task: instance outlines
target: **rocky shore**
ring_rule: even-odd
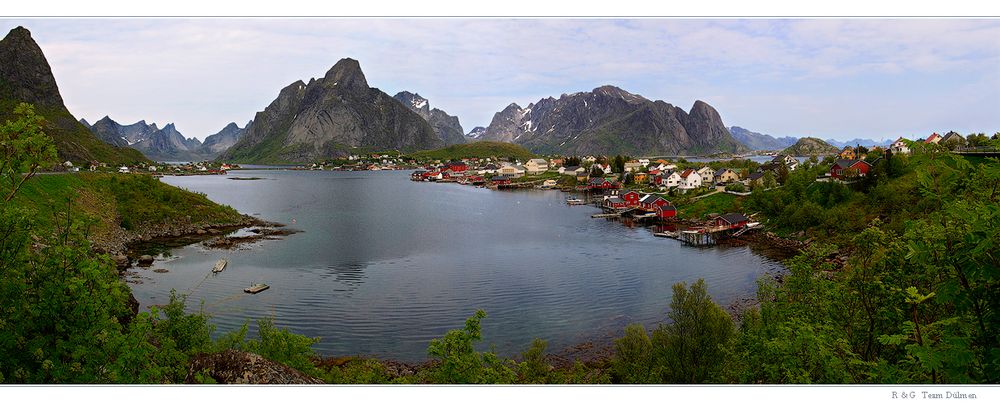
[[[146,266],[152,265],[152,256],[137,254],[137,246],[146,243],[156,243],[184,245],[201,242],[205,247],[229,249],[242,245],[263,240],[273,239],[298,232],[298,230],[284,228],[284,224],[269,222],[247,215],[241,215],[237,221],[218,223],[193,223],[190,216],[168,223],[152,224],[132,231],[119,227],[112,229],[109,234],[92,238],[95,251],[109,254],[120,272],[124,272],[134,264]],[[233,237],[227,237],[229,233],[249,227],[252,235]]]

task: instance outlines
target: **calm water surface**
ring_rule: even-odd
[[[278,325],[309,336],[322,337],[315,349],[325,355],[369,355],[381,358],[417,361],[425,359],[428,342],[461,325],[478,308],[489,313],[483,324],[484,341],[506,356],[525,350],[534,337],[548,339],[551,352],[585,341],[606,339],[619,333],[627,322],[652,324],[664,321],[674,282],[704,279],[717,302],[725,305],[754,292],[756,279],[763,273],[781,270],[781,265],[742,247],[692,248],[670,239],[653,237],[648,228],[628,228],[620,222],[589,218],[597,209],[590,206],[567,206],[563,201],[568,194],[556,191],[500,192],[460,185],[410,182],[406,171],[357,172],[289,171],[235,171],[226,176],[163,177],[164,182],[208,195],[210,199],[264,219],[286,223],[304,232],[279,240],[264,241],[241,251],[207,250],[197,244],[171,249],[169,258],[157,260],[152,269],[137,269],[142,283],[131,285],[143,308],[167,302],[171,288],[189,294],[189,308],[202,304],[220,331],[231,330],[258,318],[273,317]],[[254,282],[266,282],[272,288],[257,295],[244,294],[241,289]],[[218,258],[229,259],[228,269],[217,275],[208,274]],[[238,176],[264,178],[250,181],[229,180]],[[168,269],[165,274],[151,271],[156,268]]]

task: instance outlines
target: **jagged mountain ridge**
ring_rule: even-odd
[[[428,100],[416,93],[411,93],[407,91],[401,91],[392,97],[425,119],[432,127],[437,135],[446,145],[461,144],[466,142],[463,130],[458,117],[449,115],[445,111],[435,108],[431,108]]]
[[[42,50],[34,40],[28,30],[20,26],[11,30],[0,42],[0,122],[11,118],[14,107],[23,102],[34,105],[36,114],[45,118],[45,131],[54,141],[60,159],[81,163],[91,161],[105,162],[114,164],[144,162],[148,161],[143,155],[134,150],[119,147],[103,142],[69,112],[65,105],[50,67]]]
[[[129,125],[122,125],[106,116],[90,126],[90,130],[99,138],[111,144],[121,144],[139,151],[152,160],[161,161],[197,161],[214,158],[218,154],[236,142],[242,134],[243,130],[234,123],[230,123],[218,133],[208,136],[204,144],[195,137],[187,138],[179,132],[173,123],[165,125],[162,129],[157,127],[157,123],[147,124],[144,119]]]
[[[547,154],[601,154],[668,155],[747,151],[746,147],[732,138],[716,110],[703,101],[696,101],[689,112],[662,101],[653,101],[613,86],[601,86],[589,92],[564,94],[557,99],[550,97],[542,99],[523,108],[514,102],[495,114],[490,125],[477,139],[495,141],[512,142],[524,146],[534,153]]]
[[[410,151],[442,147],[444,143],[425,119],[392,97],[375,88],[369,87],[359,63],[352,59],[340,59],[321,79],[310,79],[309,83],[296,81],[282,89],[275,100],[255,115],[253,123],[240,140],[218,158],[225,161],[278,163],[305,162],[326,158],[347,156],[353,149]]]

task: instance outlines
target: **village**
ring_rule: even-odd
[[[592,214],[593,218],[622,219],[628,225],[656,225],[654,235],[678,239],[688,244],[699,246],[713,245],[722,240],[738,237],[750,231],[762,228],[761,223],[753,221],[754,214],[742,211],[713,211],[703,216],[681,216],[675,199],[686,205],[717,194],[726,194],[743,197],[756,190],[766,191],[781,186],[790,171],[794,171],[804,162],[828,167],[824,173],[815,178],[815,182],[837,182],[849,185],[864,179],[879,161],[893,154],[909,155],[916,144],[933,145],[960,145],[950,149],[961,152],[966,141],[961,135],[952,132],[944,136],[935,133],[925,139],[911,140],[900,138],[886,147],[846,146],[835,155],[813,156],[807,159],[776,153],[768,162],[758,163],[739,158],[709,162],[691,163],[681,158],[677,160],[596,156],[533,158],[526,161],[498,158],[466,158],[450,161],[431,161],[412,173],[411,181],[450,183],[482,187],[494,190],[529,189],[557,190],[580,194],[566,199],[568,205],[593,205],[602,209],[604,213]]]

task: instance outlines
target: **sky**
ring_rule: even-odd
[[[523,107],[546,97],[589,90],[608,84],[689,110],[696,99],[716,107],[725,123],[776,136],[812,136],[839,140],[913,138],[950,130],[961,132],[1000,132],[1000,19],[598,19],[402,18],[319,19],[231,18],[121,18],[111,19],[49,18],[45,19],[0,19],[0,28],[27,27],[46,55],[69,111],[92,123],[106,115],[124,125],[142,120],[162,126],[172,122],[183,135],[203,139],[233,121],[242,126],[275,99],[280,89],[295,81],[321,77],[342,57],[358,59],[370,85],[392,95],[404,89],[428,98],[431,106],[459,117],[465,131],[488,125],[494,114],[514,101]]]

